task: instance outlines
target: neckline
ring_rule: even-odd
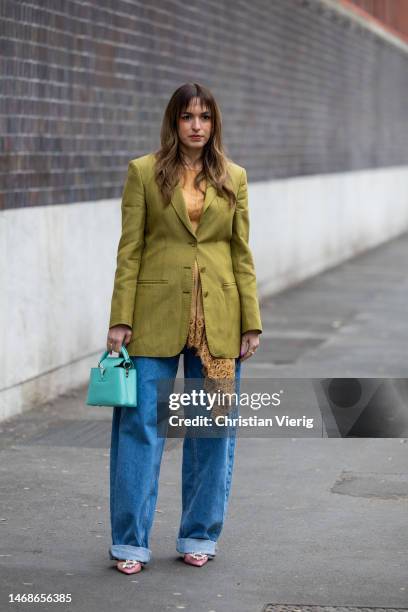
[[[182,185],[182,181],[180,179],[179,184],[180,186],[183,191],[194,193],[199,190],[196,189],[195,187],[194,190],[188,189],[186,185]],[[205,192],[207,189],[207,185],[208,183],[205,177],[200,183],[200,186],[205,186]]]

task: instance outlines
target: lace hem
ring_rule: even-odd
[[[203,365],[202,372],[204,376],[204,390],[209,393],[215,393],[219,392],[222,399],[220,403],[215,402],[211,414],[212,417],[225,415],[230,411],[232,402],[230,395],[235,393],[235,358],[219,358],[212,356],[209,350],[206,336],[204,316],[197,316],[191,317],[187,342],[187,347],[196,349],[196,353],[200,358]]]

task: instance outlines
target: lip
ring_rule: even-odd
[[[196,135],[191,135],[190,138],[196,140],[198,140],[202,138],[202,136]]]

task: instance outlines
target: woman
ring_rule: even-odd
[[[174,92],[164,113],[159,150],[130,161],[122,199],[122,232],[119,244],[106,350],[119,352],[123,343],[137,368],[137,409],[114,407],[112,429],[110,469],[110,501],[112,540],[109,556],[117,561],[117,568],[124,573],[137,573],[150,560],[149,537],[156,505],[159,473],[165,438],[157,437],[157,379],[164,378],[175,380],[180,354],[184,355],[184,378],[203,379],[208,388],[230,388],[230,382],[239,382],[241,362],[253,355],[259,345],[259,335],[262,331],[253,260],[248,244],[249,223],[246,170],[226,158],[223,148],[220,110],[210,91],[196,83],[186,83]],[[222,528],[230,489],[236,436],[185,438],[183,445],[182,490],[182,513],[176,548],[188,564],[202,566],[216,554],[216,543]]]

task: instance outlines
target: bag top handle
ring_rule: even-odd
[[[119,352],[119,356],[121,353],[124,357],[124,361],[133,365],[128,353],[127,350],[124,345],[122,345]],[[103,354],[98,363],[98,366],[100,366],[101,362],[109,355],[110,351],[106,350]]]

